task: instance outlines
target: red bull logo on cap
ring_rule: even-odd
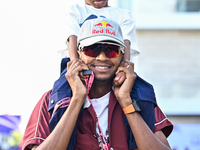
[[[92,30],[92,34],[104,33],[108,34],[113,35],[115,36],[115,32],[113,26],[109,23],[105,21],[102,21],[100,22],[96,24],[94,24],[93,28],[95,29]]]

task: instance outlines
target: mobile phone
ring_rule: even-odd
[[[86,75],[91,75],[92,71],[93,70],[84,70],[82,72],[84,77]]]

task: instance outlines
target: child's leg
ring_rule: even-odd
[[[124,63],[125,64],[127,60],[130,61],[130,44],[129,40],[124,40],[124,43],[126,47],[124,50],[124,55],[123,60],[121,64],[122,67],[124,67]],[[122,84],[124,82],[125,78],[125,73],[123,72],[118,72],[120,73],[116,74],[116,76],[113,81],[113,84],[117,86]]]
[[[69,52],[70,60],[78,59],[77,46],[77,36],[73,35],[71,35],[68,40],[69,40],[68,45]]]
[[[128,40],[124,40],[124,43],[126,47],[124,50],[125,54],[124,52],[123,62],[125,62],[125,60],[129,60],[130,62],[130,41]]]

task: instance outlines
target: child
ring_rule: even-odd
[[[78,59],[77,48],[77,36],[80,28],[83,23],[87,20],[96,18],[100,17],[104,17],[116,21],[120,26],[122,30],[125,44],[126,45],[125,52],[124,60],[130,60],[130,55],[132,52],[133,56],[135,56],[139,54],[139,50],[136,42],[136,38],[135,21],[133,17],[129,11],[122,9],[114,7],[108,6],[108,0],[85,0],[85,4],[78,4],[71,6],[72,7],[68,10],[67,17],[67,34],[66,32],[67,39],[66,43],[68,44],[69,54],[70,59],[72,60],[74,59]],[[62,56],[66,57],[66,51],[64,51]]]
[[[122,9],[114,7],[108,6],[108,0],[85,0],[85,3],[72,5],[70,9],[68,9],[67,16],[67,30],[66,34],[69,53],[70,60],[79,59],[77,51],[77,38],[80,28],[85,21],[102,17],[116,21],[119,24],[122,31],[125,47],[124,52],[123,63],[126,60],[130,61],[130,54],[132,53],[133,57],[139,54],[139,50],[136,41],[136,36],[135,21],[133,17],[129,11],[127,10]],[[54,88],[56,87],[56,83],[55,81],[53,88],[53,92],[52,93],[57,93],[57,97],[65,98],[64,97],[61,93],[57,92],[59,91],[63,91],[61,90],[66,88],[63,86],[58,89]],[[117,80],[118,82],[124,80],[125,76],[123,72],[119,72],[116,76],[115,81]],[[66,65],[61,65],[61,73],[62,75],[66,73]],[[66,58],[64,58],[61,64],[66,64]],[[105,23],[104,25],[97,25],[103,27],[101,28],[106,28],[106,27]],[[63,53],[63,57],[67,57],[66,53]],[[53,97],[51,93],[50,100]],[[109,26],[109,28],[111,27],[113,26]],[[58,80],[57,82],[59,82],[59,78]],[[63,85],[65,84],[67,83],[63,83]]]
[[[79,57],[77,51],[78,47],[77,46],[77,38],[80,28],[84,22],[91,19],[95,19],[101,17],[114,20],[115,21],[119,24],[122,31],[125,47],[124,52],[123,63],[126,60],[130,61],[130,54],[132,53],[133,56],[139,55],[139,50],[136,41],[136,36],[135,21],[133,17],[129,11],[122,9],[114,7],[108,6],[108,0],[85,0],[85,3],[72,5],[70,9],[68,9],[67,16],[67,30],[66,34],[69,53],[70,60],[79,59]],[[53,93],[57,93],[55,97],[64,98],[65,93],[62,94],[58,91],[62,91],[66,87],[62,85],[59,89],[55,88],[57,82],[61,82],[59,78],[54,84],[53,88],[53,92],[51,94],[50,98],[54,99]],[[62,59],[61,72],[61,76],[66,73],[66,64],[68,60],[69,62],[68,58],[64,58]],[[115,80],[117,82],[121,81],[125,78],[125,74],[122,72],[120,72],[116,75]],[[63,51],[62,55],[64,56],[62,57],[68,57],[66,51]],[[64,79],[63,84],[63,85],[67,84]],[[106,27],[105,24],[104,27]]]

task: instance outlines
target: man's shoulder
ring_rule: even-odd
[[[38,145],[42,143],[48,136],[50,133],[49,126],[48,128],[48,123],[51,117],[48,111],[48,105],[50,93],[52,92],[52,90],[48,90],[50,91],[45,92],[40,99],[36,105],[30,117],[25,131],[23,137],[22,142],[23,148],[21,149],[25,150],[29,149],[30,146],[30,149],[32,145]]]
[[[131,94],[132,98],[135,98],[136,100],[139,99],[137,100],[148,101],[154,103],[156,105],[157,105],[155,95],[154,89],[152,85],[148,82],[137,75],[137,77],[133,86],[133,88]]]
[[[45,92],[40,99],[35,107],[35,109],[38,109],[38,111],[40,110],[44,110],[42,109],[47,110],[48,110],[49,98],[52,92],[52,90],[48,90],[50,91]]]

